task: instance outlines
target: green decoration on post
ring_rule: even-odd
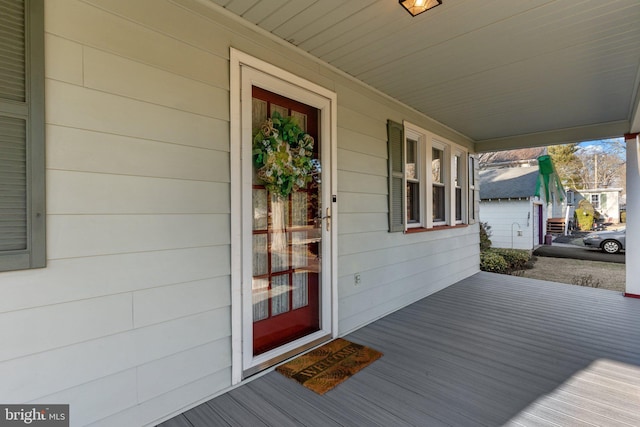
[[[539,174],[537,180],[535,196],[540,197],[544,188],[544,193],[547,204],[551,203],[551,193],[553,192],[558,195],[560,201],[564,200],[566,194],[558,176],[550,156],[548,155],[539,156],[538,159]]]

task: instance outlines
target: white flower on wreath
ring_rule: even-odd
[[[254,138],[253,156],[257,169],[257,177],[262,180],[269,191],[280,197],[285,197],[292,191],[305,187],[307,183],[311,181],[311,176],[319,160],[312,158],[314,140],[312,136],[302,131],[293,117],[281,117],[278,113],[274,113],[273,117],[263,123]]]

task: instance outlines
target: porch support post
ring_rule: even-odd
[[[639,158],[640,154],[638,151],[637,134],[625,134],[626,148],[626,180],[627,184],[626,237],[626,289],[625,296],[630,297],[640,298],[640,263],[632,261],[640,259],[640,175]]]

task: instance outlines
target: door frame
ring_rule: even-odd
[[[540,245],[544,243],[544,236],[545,232],[544,227],[544,204],[537,202],[533,202],[533,215],[532,228],[534,232],[534,245],[532,246]],[[535,231],[537,228],[537,236]]]
[[[230,117],[231,213],[230,217],[231,235],[231,323],[232,385],[241,382],[243,378],[269,366],[274,359],[287,357],[302,348],[307,348],[327,339],[336,337],[338,328],[337,280],[337,97],[335,93],[316,84],[231,47],[230,52]],[[321,118],[318,131],[321,136],[323,149],[328,154],[330,168],[323,168],[323,183],[329,191],[323,192],[323,207],[329,207],[331,212],[331,228],[327,235],[329,242],[323,245],[323,275],[321,289],[321,329],[317,332],[256,357],[251,350],[253,342],[247,328],[248,314],[242,309],[252,296],[243,292],[243,284],[251,278],[251,262],[246,259],[242,249],[251,240],[243,228],[250,219],[249,210],[242,207],[252,206],[251,179],[245,179],[252,172],[242,167],[244,159],[251,156],[251,87],[254,85],[317,108]]]

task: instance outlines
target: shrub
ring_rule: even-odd
[[[531,254],[526,250],[508,249],[504,249],[494,248],[490,250],[498,254],[504,258],[508,265],[508,270],[511,272],[526,269],[527,265],[531,258]]]
[[[504,274],[508,273],[509,266],[506,260],[500,255],[492,251],[484,251],[480,253],[480,267],[482,271]]]
[[[485,222],[480,222],[480,269],[484,271],[504,274],[521,275],[520,271],[530,267],[531,254],[525,250],[491,248],[492,241],[488,238],[491,236],[491,226]]]
[[[517,275],[522,275],[522,271],[528,268],[532,268],[531,254],[526,250],[491,248],[481,252],[480,257],[481,262],[480,266],[481,270],[495,273]]]
[[[591,230],[593,226],[594,220],[596,214],[593,205],[585,199],[584,199],[579,202],[578,207],[575,211],[574,215],[575,221],[579,229],[583,231],[587,231]]]
[[[584,286],[588,287],[599,288],[602,283],[599,279],[594,279],[592,275],[588,273],[588,275],[575,276],[571,279],[571,283],[575,285]]]
[[[480,222],[480,250],[485,251],[490,248],[492,243],[489,237],[491,236],[491,226],[486,222]]]

